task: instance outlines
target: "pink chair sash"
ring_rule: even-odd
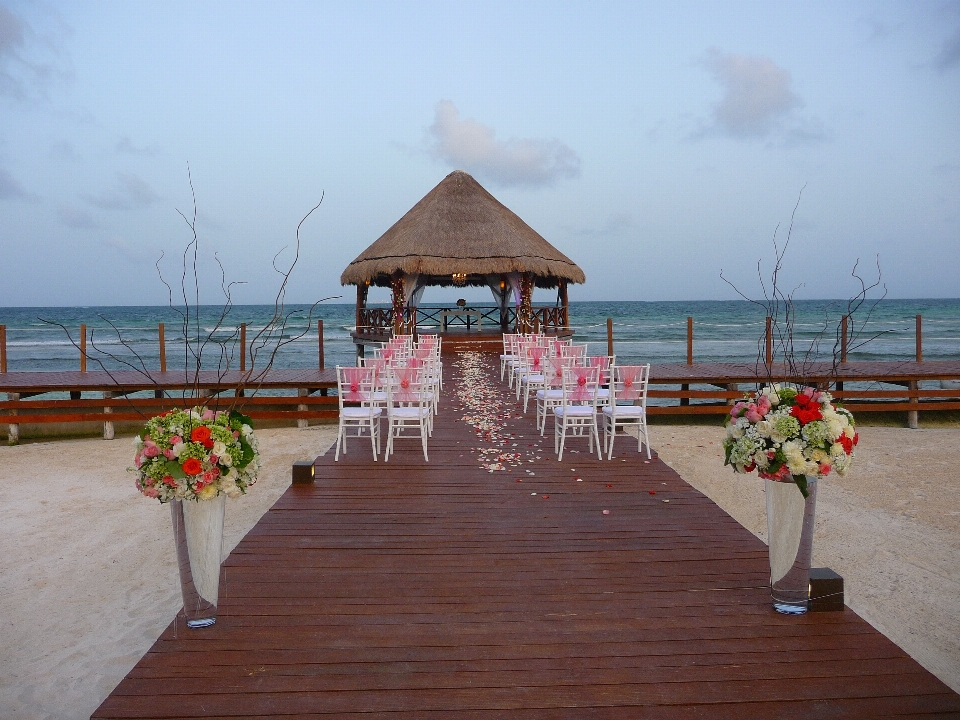
[[[370,397],[365,393],[361,391],[361,385],[370,383],[370,369],[361,367],[346,367],[342,369],[343,381],[342,387],[343,393],[343,400],[353,402],[366,402]]]
[[[643,366],[620,366],[616,369],[619,376],[619,381],[616,394],[617,400],[636,400],[642,398],[642,380]]]
[[[590,378],[592,374],[592,368],[578,366],[570,368],[576,380],[576,385],[572,393],[569,394],[569,399],[575,402],[591,402],[594,398],[594,388],[590,387]]]
[[[416,402],[420,400],[420,370],[416,368],[400,368],[394,370],[394,377],[392,387],[392,395],[394,401],[403,402]]]
[[[527,349],[527,354],[530,360],[530,370],[535,373],[540,373],[543,367],[542,360],[546,353],[546,349],[540,346],[532,346]]]
[[[552,388],[557,388],[562,386],[563,372],[563,368],[569,365],[561,358],[556,357],[549,360],[550,372],[544,374],[548,385]]]

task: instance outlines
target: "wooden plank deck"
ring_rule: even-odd
[[[850,610],[785,618],[770,609],[766,546],[659,460],[646,461],[630,439],[619,440],[615,459],[602,462],[588,455],[585,440],[570,444],[562,464],[556,461],[549,435],[541,441],[531,422],[502,391],[458,399],[452,362],[427,464],[416,440],[398,441],[398,454],[374,465],[364,441],[351,440],[350,454],[334,464],[331,452],[318,459],[315,484],[292,486],[226,559],[219,620],[212,628],[188,631],[175,621],[94,714],[94,718],[286,717],[387,718],[805,718],[960,717],[960,697]],[[499,415],[503,425],[473,427],[463,417]],[[504,454],[505,471],[484,468]]]

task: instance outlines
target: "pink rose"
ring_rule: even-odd
[[[213,411],[209,409],[205,409],[202,415],[202,420],[212,420],[216,417]]]
[[[164,456],[169,460],[173,459],[176,457],[171,449],[165,449],[163,452]]]
[[[174,435],[171,439],[170,441],[171,445],[176,445],[182,443],[183,441],[182,437],[178,436],[179,435]]]
[[[157,457],[160,453],[159,449],[156,445],[151,443],[145,447],[143,451],[143,455],[149,458]]]
[[[148,487],[143,489],[143,494],[148,497],[153,498],[158,498],[159,494],[158,490],[152,487]]]
[[[142,463],[141,457],[141,453],[137,453],[135,457],[135,464],[137,468],[140,468]]]
[[[209,455],[209,462],[213,464],[214,464],[218,463],[220,457],[214,454]]]
[[[755,404],[751,403],[748,407],[745,417],[751,422],[754,423],[758,422],[762,419],[762,415]]]

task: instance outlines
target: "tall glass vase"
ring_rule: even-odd
[[[766,498],[769,556],[771,572],[771,595],[775,611],[783,614],[796,615],[807,613],[809,601],[809,582],[815,514],[817,486],[816,478],[807,478],[808,497],[804,498],[798,486],[791,480],[785,482],[770,480],[766,481]]]
[[[199,501],[171,500],[170,505],[176,547],[186,623],[188,628],[200,628],[212,625],[216,622],[224,523],[225,495],[220,495],[211,500]]]

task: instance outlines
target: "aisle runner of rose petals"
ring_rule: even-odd
[[[520,409],[504,399],[506,394],[499,388],[486,368],[482,355],[474,352],[462,353],[453,365],[460,377],[455,384],[459,403],[458,410],[465,411],[460,419],[473,427],[475,435],[484,445],[471,448],[477,452],[481,467],[492,473],[522,466],[523,462],[532,463],[542,458],[540,446],[542,439],[538,436],[524,449],[520,449],[517,440],[522,438],[506,431],[507,421],[523,416]],[[527,470],[527,474],[534,475],[533,471]]]

